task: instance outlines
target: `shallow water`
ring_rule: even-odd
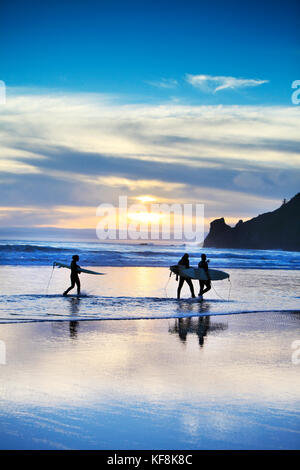
[[[299,311],[300,307],[299,289],[300,281],[300,272],[289,270],[258,270],[236,269],[229,270],[231,282],[227,280],[214,282],[212,290],[206,294],[203,303],[196,299],[191,299],[189,289],[185,283],[182,292],[182,300],[176,301],[177,283],[173,275],[170,279],[168,268],[126,267],[98,267],[98,271],[106,272],[106,276],[96,276],[81,274],[82,291],[83,296],[79,298],[75,296],[62,297],[61,293],[69,284],[69,270],[56,268],[53,272],[51,267],[2,266],[0,273],[1,290],[0,305],[0,322],[76,320],[141,319],[166,318],[252,312],[263,311]],[[195,292],[198,293],[199,283],[194,280]]]
[[[0,325],[0,338],[6,345],[6,365],[0,365],[1,387],[0,420],[0,448],[8,449],[203,449],[295,449],[300,447],[300,366],[292,362],[292,343],[299,338],[300,314],[258,314],[161,320],[29,323]]]

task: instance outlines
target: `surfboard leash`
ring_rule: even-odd
[[[49,279],[46,291],[46,292],[48,295],[48,291],[50,284],[53,274],[55,266],[54,262],[53,264],[51,274]]]
[[[170,272],[170,274],[168,278],[167,282],[164,287],[164,292],[165,290],[166,297],[168,297],[167,288],[168,285],[171,277],[172,276],[172,272]]]
[[[229,302],[230,299],[231,289],[232,283],[231,285],[230,275],[228,278],[229,285],[228,300]]]
[[[212,287],[217,295],[224,301],[226,301],[226,299],[221,296],[216,290],[213,284],[214,283],[211,283]],[[228,297],[227,301],[229,301],[230,297],[231,287],[231,283],[230,278],[229,276],[228,280],[230,284],[228,293]]]
[[[226,299],[221,296],[216,290],[212,283],[211,284],[213,289],[219,298],[225,301]]]

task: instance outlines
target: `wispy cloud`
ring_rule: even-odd
[[[172,89],[176,88],[178,85],[178,81],[174,79],[170,78],[171,79],[162,78],[161,80],[157,81],[149,81],[145,82],[152,86],[159,88]]]
[[[205,92],[215,92],[226,89],[234,89],[250,87],[258,86],[270,82],[267,80],[249,79],[239,78],[228,76],[195,75],[186,74],[186,81],[195,87],[200,89]]]
[[[90,94],[69,94],[64,96],[48,93],[11,95],[6,105],[0,108],[0,200],[2,206],[16,208],[15,213],[4,211],[0,216],[0,225],[8,226],[20,211],[19,206],[40,208],[15,221],[14,225],[29,224],[53,224],[53,208],[70,206],[90,208],[90,214],[100,202],[116,203],[118,195],[125,194],[131,197],[153,192],[159,198],[184,202],[204,202],[207,217],[226,215],[232,217],[250,216],[271,208],[270,199],[276,202],[284,197],[290,197],[299,190],[300,161],[299,152],[299,113],[297,107],[245,106],[185,106],[172,103],[163,105],[125,104]],[[81,223],[68,212],[68,227],[88,226],[84,209]]]

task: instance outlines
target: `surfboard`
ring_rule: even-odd
[[[170,270],[175,274],[177,274],[180,276],[191,279],[203,280],[207,280],[207,275],[204,269],[202,268],[196,268],[192,267],[188,268],[184,268],[183,266],[177,265],[172,265],[174,266],[170,266]],[[209,274],[210,278],[212,281],[221,280],[229,278],[229,274],[223,271],[214,269],[208,269]]]
[[[107,273],[102,273],[82,268],[81,267],[80,272],[95,275],[104,275]],[[54,262],[53,265],[53,267],[64,268],[71,269],[69,265],[62,263],[58,262]]]

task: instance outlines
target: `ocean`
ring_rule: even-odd
[[[185,252],[190,253],[190,263],[196,265],[200,258],[200,253],[205,252],[210,260],[210,267],[221,269],[234,268],[257,269],[283,269],[295,270],[300,269],[300,252],[295,252],[275,250],[228,249],[202,248],[194,244],[178,245],[158,245],[149,243],[133,244],[83,243],[59,242],[25,241],[0,240],[0,265],[27,266],[51,266],[55,260],[64,263],[69,262],[73,254],[79,254],[81,265],[92,266],[117,266],[121,267],[132,266],[159,267],[167,267],[176,263]]]
[[[147,319],[210,315],[220,315],[267,311],[295,311],[299,310],[300,253],[266,250],[203,249],[196,245],[183,246],[146,244],[141,245],[20,241],[12,241],[2,240],[0,244],[1,259],[0,278],[1,285],[0,310],[0,322],[48,321],[69,320],[96,320]],[[190,264],[196,266],[204,250],[210,260],[210,267],[225,270],[231,275],[229,280],[213,282],[211,291],[206,294],[203,303],[197,299],[191,299],[189,290],[185,283],[180,303],[176,299],[177,283],[173,274],[170,278],[169,266],[177,263],[183,253],[188,252],[190,256]],[[70,263],[72,256],[76,252],[80,257],[79,265],[105,273],[104,277],[81,274],[82,295],[79,299],[73,295],[63,298],[61,294],[69,285],[70,270],[62,268],[53,268],[53,262]],[[198,281],[193,281],[196,294],[198,291]],[[77,294],[75,290],[70,293]]]

